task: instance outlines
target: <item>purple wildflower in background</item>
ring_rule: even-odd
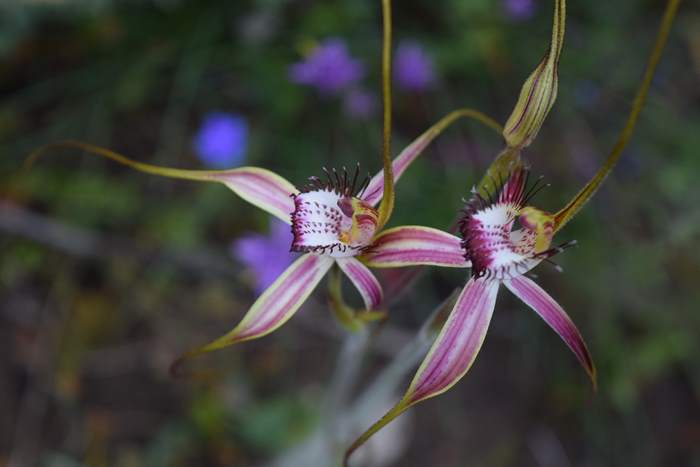
[[[530,18],[534,15],[535,9],[535,5],[534,0],[503,0],[503,7],[508,18],[515,21],[522,21]]]
[[[435,79],[433,64],[432,60],[421,45],[415,42],[401,42],[397,48],[394,61],[394,78],[397,84],[401,89],[409,91],[422,91],[432,86]]]
[[[195,153],[205,166],[218,169],[235,167],[243,164],[248,140],[248,126],[246,121],[243,117],[233,114],[221,112],[211,112],[205,116],[198,130],[193,142]]]
[[[290,252],[290,248],[293,238],[289,225],[276,219],[270,219],[269,233],[265,235],[256,233],[246,235],[232,242],[231,249],[232,256],[241,262],[252,272],[254,279],[254,288],[257,293],[261,293],[277,279],[280,275],[292,262],[296,255]]]
[[[303,61],[293,64],[289,70],[289,77],[292,82],[315,87],[323,94],[336,94],[348,88],[362,78],[364,71],[362,63],[349,55],[346,44],[343,40],[335,38],[325,40],[315,47]]]
[[[343,105],[346,114],[351,117],[362,120],[367,118],[374,114],[377,106],[376,98],[373,93],[360,89],[353,89],[345,96]]]

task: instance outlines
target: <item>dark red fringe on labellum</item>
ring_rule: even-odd
[[[527,204],[529,200],[543,188],[549,186],[542,183],[540,177],[528,190],[529,174],[528,169],[518,169],[512,173],[506,181],[498,181],[492,180],[492,191],[485,187],[486,197],[472,188],[472,196],[466,203],[462,217],[458,224],[461,235],[463,239],[462,246],[465,252],[465,259],[472,263],[472,276],[481,277],[488,275],[499,277],[499,271],[490,271],[489,267],[496,253],[502,250],[512,250],[513,246],[510,239],[510,233],[518,212]],[[507,218],[496,225],[484,225],[483,220],[474,216],[479,213],[483,213],[491,209],[505,209],[510,208],[513,212],[512,218]],[[509,266],[516,271],[527,271],[527,266],[523,260],[522,265],[516,262]]]

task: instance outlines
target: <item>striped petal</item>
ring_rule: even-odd
[[[80,141],[66,140],[42,146],[31,154],[25,163],[28,168],[43,153],[56,148],[68,148],[79,149],[91,154],[108,159],[141,172],[170,178],[209,182],[220,182],[227,186],[243,199],[286,222],[291,225],[291,215],[295,207],[291,196],[299,192],[292,184],[282,177],[268,170],[254,167],[242,167],[234,169],[214,171],[206,170],[190,170],[167,167],[157,166],[133,160],[123,155],[111,150]]]
[[[522,276],[503,282],[508,289],[530,307],[560,336],[575,355],[589,376],[595,388],[596,384],[596,370],[588,349],[580,333],[573,322],[562,308],[553,298],[531,279]]]
[[[392,166],[395,183],[407,168],[428,145],[435,136],[426,132],[408,146],[393,160]],[[361,197],[367,203],[371,205],[375,205],[382,199],[384,184],[383,169],[373,177]]]
[[[459,118],[470,118],[480,122],[498,132],[503,131],[498,122],[475,109],[464,108],[453,111],[445,116],[422,134],[401,152],[392,162],[393,179],[395,183],[408,167],[434,139],[439,135],[450,125]],[[370,205],[376,205],[382,198],[384,186],[383,170],[372,178],[363,194],[362,199]]]
[[[351,257],[345,258],[337,258],[336,261],[340,268],[355,286],[362,297],[365,305],[365,310],[376,310],[383,300],[383,292],[380,284],[371,271],[364,265],[356,259]]]
[[[453,235],[433,228],[418,226],[403,226],[386,230],[376,238],[372,246],[361,258],[364,263],[371,267],[380,268],[388,268],[421,265],[432,265],[446,267],[469,267],[470,263],[465,258],[460,239]]]
[[[440,333],[419,368],[403,398],[387,413],[356,440],[345,453],[345,465],[351,454],[374,434],[414,404],[447,391],[468,371],[480,349],[487,331],[495,305],[499,281],[473,278],[465,286]]]
[[[499,281],[472,278],[466,285],[441,332],[416,374],[404,397],[404,403],[410,405],[445,392],[455,384],[470,368],[480,349],[487,331],[495,305]]]
[[[239,196],[250,203],[288,223],[291,224],[291,215],[295,208],[294,201],[291,196],[298,193],[297,189],[287,180],[271,171],[255,167],[242,167],[236,169],[206,172],[206,176],[211,179],[223,183]]]
[[[297,259],[256,301],[238,325],[228,333],[207,345],[190,351],[178,360],[178,365],[184,359],[203,353],[218,349],[237,343],[261,337],[273,332],[289,320],[305,301],[335,261],[330,257],[307,254]]]

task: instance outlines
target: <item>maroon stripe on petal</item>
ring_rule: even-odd
[[[466,267],[467,265],[463,255],[449,252],[432,251],[420,249],[395,249],[386,249],[376,253],[371,253],[366,256],[375,268],[380,262],[385,264],[394,263],[405,265],[436,264],[447,266]]]
[[[460,239],[448,233],[435,229],[419,226],[403,226],[387,230],[374,239],[371,248],[364,253],[361,259],[371,267],[396,267],[418,265],[434,265],[450,267],[468,267],[469,263],[465,259]]]

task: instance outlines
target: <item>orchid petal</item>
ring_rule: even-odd
[[[419,368],[405,395],[403,400],[412,405],[418,402],[438,395],[446,391],[459,381],[471,366],[483,343],[495,306],[499,281],[472,278],[466,285],[456,303],[448,319],[428,354]]]
[[[438,395],[448,390],[461,379],[471,366],[483,343],[495,305],[499,281],[472,278],[465,286],[440,333],[419,368],[403,398],[386,414],[357,439],[347,451],[345,457],[346,463],[353,451],[363,444],[374,434],[410,407],[419,402]]]
[[[595,388],[596,384],[596,370],[592,358],[580,333],[571,319],[557,302],[535,282],[523,275],[504,282],[508,289],[536,312],[563,340],[575,355],[589,376]]]
[[[465,258],[460,239],[453,235],[433,228],[418,226],[403,226],[386,230],[376,237],[371,248],[361,256],[361,260],[370,267],[381,268],[386,268],[422,265],[432,265],[446,267],[469,267],[470,263]]]
[[[432,141],[436,137],[440,134],[452,123],[459,118],[472,118],[493,129],[498,132],[502,131],[502,127],[494,120],[479,111],[467,108],[451,112],[422,134],[414,141],[410,144],[393,160],[392,166],[395,183],[408,167]],[[370,205],[375,205],[382,199],[384,182],[383,169],[371,179],[361,198]]]
[[[238,325],[228,333],[205,346],[192,350],[179,359],[180,363],[184,359],[203,353],[218,349],[237,343],[261,337],[273,332],[289,320],[305,301],[335,261],[329,257],[310,254],[306,254],[299,258],[283,272],[277,280],[258,298]]]
[[[336,261],[340,268],[355,286],[362,297],[365,305],[365,310],[377,310],[383,299],[383,292],[380,283],[368,268],[355,258],[349,257],[345,258],[337,258]]]
[[[206,177],[212,180],[221,182],[243,199],[291,225],[291,215],[294,210],[294,202],[291,195],[299,193],[297,189],[287,180],[273,172],[266,169],[254,167],[243,167],[229,170],[209,172]]]
[[[68,140],[47,145],[40,148],[32,153],[25,164],[29,166],[42,153],[49,149],[63,147],[76,148],[98,156],[106,158],[141,172],[165,177],[198,181],[223,183],[243,199],[286,222],[291,224],[291,214],[294,210],[294,203],[290,196],[299,192],[292,184],[282,177],[268,170],[254,167],[242,167],[234,169],[215,171],[201,170],[188,170],[157,166],[132,160],[120,154],[105,148],[77,141]]]

